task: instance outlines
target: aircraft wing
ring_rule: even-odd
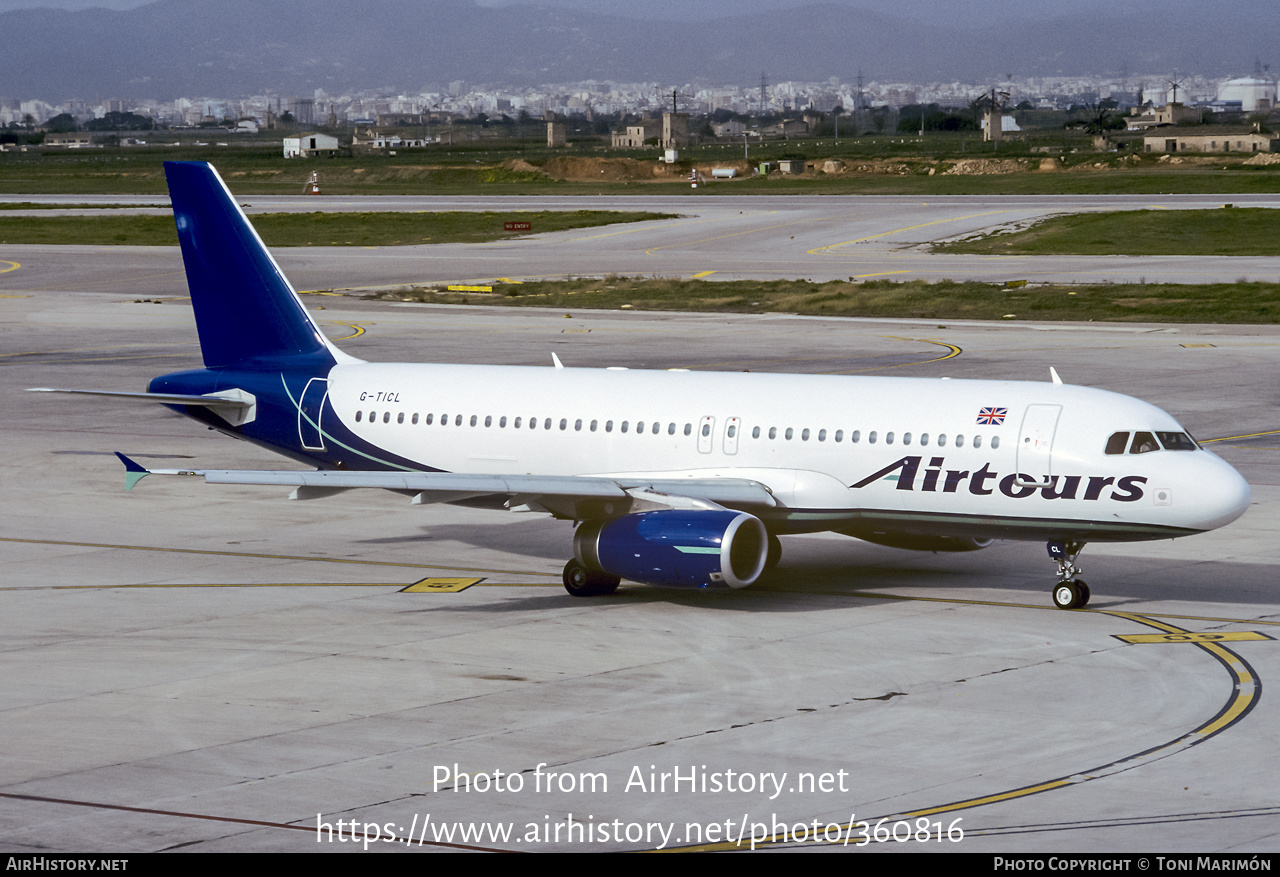
[[[412,496],[414,505],[507,497],[503,505],[512,511],[545,511],[562,518],[583,519],[607,517],[660,508],[770,508],[779,505],[767,486],[754,480],[729,478],[621,478],[598,476],[496,475],[438,472],[388,471],[148,469],[117,452],[126,467],[126,490],[148,475],[202,476],[207,483],[294,487],[291,499],[315,499],[358,488],[378,488]]]

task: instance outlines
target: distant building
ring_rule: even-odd
[[[678,148],[689,143],[690,139],[688,128],[688,113],[663,113],[662,120],[662,136],[661,145],[666,149]]]
[[[362,154],[385,152],[392,150],[422,148],[426,146],[428,141],[424,138],[402,137],[398,134],[379,132],[374,128],[368,128],[361,132],[358,128],[351,144],[353,153]]]
[[[335,155],[338,150],[338,139],[332,136],[315,132],[311,132],[283,139],[283,154],[285,158],[300,157],[308,157],[320,155]]]
[[[88,148],[91,144],[90,133],[62,133],[58,134],[46,134],[42,144],[47,147],[72,148]]]
[[[803,136],[808,133],[808,128],[802,120],[796,119],[788,119],[762,129],[760,133],[764,136],[780,136],[786,138]]]
[[[1014,133],[1022,131],[1014,116],[998,113],[984,112],[980,122],[984,141],[1001,140],[1003,134]],[[989,131],[994,116],[999,116],[999,124]]]
[[[1133,130],[1162,126],[1198,122],[1201,117],[1201,109],[1186,106],[1179,103],[1169,103],[1160,108],[1152,107],[1135,108],[1134,113],[1125,119],[1128,129]]]
[[[1196,126],[1183,129],[1167,128],[1146,134],[1144,138],[1144,150],[1149,153],[1235,153],[1280,152],[1280,140],[1273,135],[1249,128],[1222,126]]]
[[[376,117],[376,126],[381,127],[423,127],[428,120],[428,114],[422,113],[379,113]]]
[[[315,113],[315,98],[296,98],[291,100],[289,109],[297,126],[308,126],[316,124]]]
[[[721,123],[712,123],[712,129],[714,136],[718,138],[743,136],[748,130],[748,126],[739,120],[731,120]]]
[[[546,122],[547,128],[547,147],[552,148],[561,147],[567,145],[567,131],[565,123],[553,121]]]
[[[639,125],[629,126],[622,132],[612,134],[612,146],[619,148],[635,148],[644,146],[647,140],[659,138],[662,132],[662,122],[657,119],[646,119]]]
[[[1267,111],[1276,105],[1277,93],[1276,81],[1259,76],[1251,76],[1227,80],[1218,86],[1217,101],[1228,102],[1240,101],[1240,110],[1248,113]]]

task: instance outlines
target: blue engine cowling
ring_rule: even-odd
[[[576,558],[588,569],[651,585],[702,588],[712,586],[745,587],[754,583],[764,569],[768,550],[768,538],[763,522],[750,514],[729,510],[661,510],[628,515],[610,520],[583,523],[577,530],[574,541]]]

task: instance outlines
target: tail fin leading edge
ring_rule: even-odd
[[[165,162],[165,169],[205,366],[215,368],[263,358],[296,357],[323,354],[331,358],[336,352],[316,327],[298,297],[215,169],[205,162]]]

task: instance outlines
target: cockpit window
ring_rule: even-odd
[[[1159,446],[1156,441],[1155,436],[1149,432],[1135,432],[1130,449],[1130,454],[1141,454],[1159,450]]]
[[[1124,454],[1128,444],[1129,432],[1118,432],[1111,435],[1106,444],[1105,453],[1108,455],[1119,455]]]
[[[1185,432],[1116,432],[1109,437],[1105,450],[1106,455],[1142,454],[1160,450],[1191,451],[1199,449],[1198,444]]]
[[[1185,451],[1189,451],[1199,449],[1194,441],[1188,434],[1179,432],[1157,432],[1156,435],[1163,446],[1166,450]]]

